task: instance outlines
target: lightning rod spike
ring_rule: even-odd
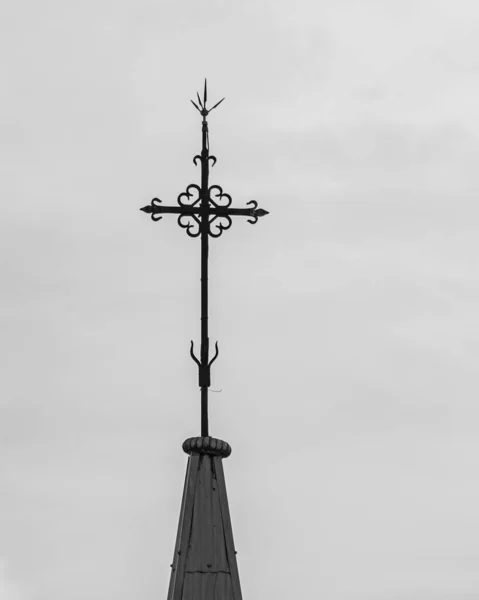
[[[210,109],[209,108],[209,112],[210,112],[220,104],[222,103],[225,98],[225,97],[217,103]]]
[[[190,100],[197,110],[201,113],[201,110],[194,101],[190,99]]]

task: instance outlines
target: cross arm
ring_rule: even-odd
[[[253,200],[246,203],[254,205],[250,208],[232,208],[228,206],[222,206],[213,204],[206,207],[199,205],[194,205],[188,206],[184,205],[176,206],[167,206],[160,204],[161,200],[154,198],[150,205],[144,206],[140,210],[151,215],[153,220],[157,220],[162,217],[156,217],[156,215],[167,214],[192,215],[204,216],[212,215],[216,217],[224,217],[237,215],[251,217],[256,220],[251,222],[256,222],[258,218],[270,214],[265,210],[257,207],[257,202]]]
[[[158,198],[154,198],[151,203],[152,204],[142,207],[140,210],[148,214],[154,215],[159,214],[200,214],[201,210],[197,207],[189,206],[164,206],[156,203],[162,202]]]

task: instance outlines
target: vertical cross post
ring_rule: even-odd
[[[209,436],[208,411],[208,387],[210,386],[209,347],[208,324],[208,255],[209,249],[208,234],[209,222],[207,209],[209,204],[208,187],[209,172],[208,155],[208,126],[206,118],[207,112],[203,117],[202,127],[201,178],[201,207],[203,210],[201,217],[201,349],[200,353],[201,357],[200,376],[201,398],[201,437]],[[205,83],[205,96],[204,101],[206,106],[206,80]]]

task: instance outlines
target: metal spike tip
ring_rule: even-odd
[[[217,103],[210,109],[209,108],[209,112],[210,112],[220,104],[222,103],[225,98],[224,98]]]
[[[204,104],[206,108],[207,96],[207,81],[205,77],[204,94]]]
[[[202,108],[203,108],[203,104],[202,103],[198,92],[197,91],[197,96],[199,104],[201,107]]]
[[[190,100],[197,110],[201,113],[201,109],[198,106],[194,101],[190,99]]]

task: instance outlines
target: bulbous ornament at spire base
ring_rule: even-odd
[[[207,454],[224,458],[229,457],[232,451],[230,444],[222,440],[208,436],[209,437],[198,437],[188,438],[182,445],[184,452],[190,455],[193,453],[202,454]]]

